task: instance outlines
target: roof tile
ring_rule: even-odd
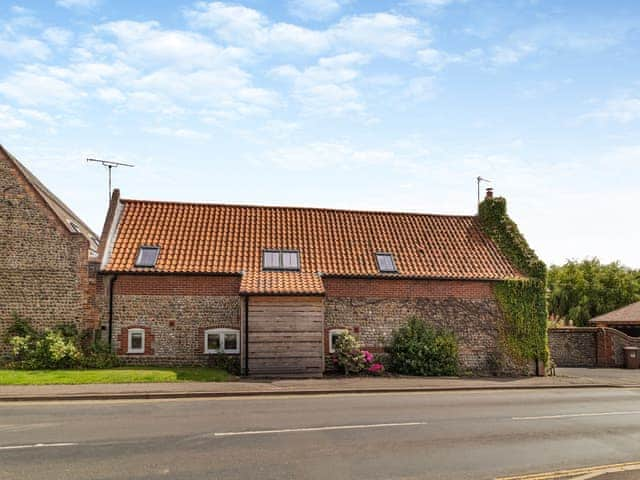
[[[481,230],[476,217],[282,207],[271,207],[205,204],[188,204],[131,200],[123,200],[124,207],[113,249],[104,271],[136,272],[145,270],[134,266],[137,250],[142,245],[156,245],[161,247],[155,271],[181,273],[245,273],[242,284],[247,293],[270,292],[323,292],[319,274],[333,276],[391,276],[378,271],[375,252],[392,252],[398,270],[397,277],[449,278],[454,279],[502,279],[522,276]],[[261,272],[261,253],[263,249],[292,249],[300,251],[300,272]]]

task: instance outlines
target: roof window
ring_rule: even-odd
[[[143,246],[139,249],[135,264],[136,267],[142,267],[151,268],[155,267],[159,252],[159,247],[153,246]]]
[[[387,273],[396,273],[397,270],[393,256],[391,253],[376,253],[376,258],[378,266],[380,272]]]
[[[263,270],[278,270],[297,271],[300,269],[299,252],[292,250],[263,250]]]

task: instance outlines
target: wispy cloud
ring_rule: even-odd
[[[586,120],[592,120],[613,121],[621,123],[629,123],[640,119],[640,97],[631,95],[627,95],[615,98],[607,101],[596,110],[582,116],[581,119]]]
[[[349,0],[289,0],[288,5],[289,12],[294,16],[306,20],[320,20],[335,16],[341,11],[343,4]]]
[[[286,52],[298,54],[321,54],[355,51],[395,58],[411,58],[419,48],[427,47],[430,40],[428,28],[418,20],[414,18],[386,12],[345,17],[324,30],[315,30],[284,22],[273,22],[266,16],[256,10],[247,7],[219,2],[197,4],[196,8],[185,12],[186,17],[194,27],[212,31],[218,38],[228,44],[256,50],[263,53]]]

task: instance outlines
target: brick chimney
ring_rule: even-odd
[[[485,199],[492,199],[493,197],[493,188],[490,187],[486,189],[486,194]]]

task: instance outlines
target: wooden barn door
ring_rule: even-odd
[[[324,369],[323,344],[323,331],[324,314],[322,297],[257,296],[249,298],[248,321],[248,367],[249,375],[281,376],[321,376]]]

